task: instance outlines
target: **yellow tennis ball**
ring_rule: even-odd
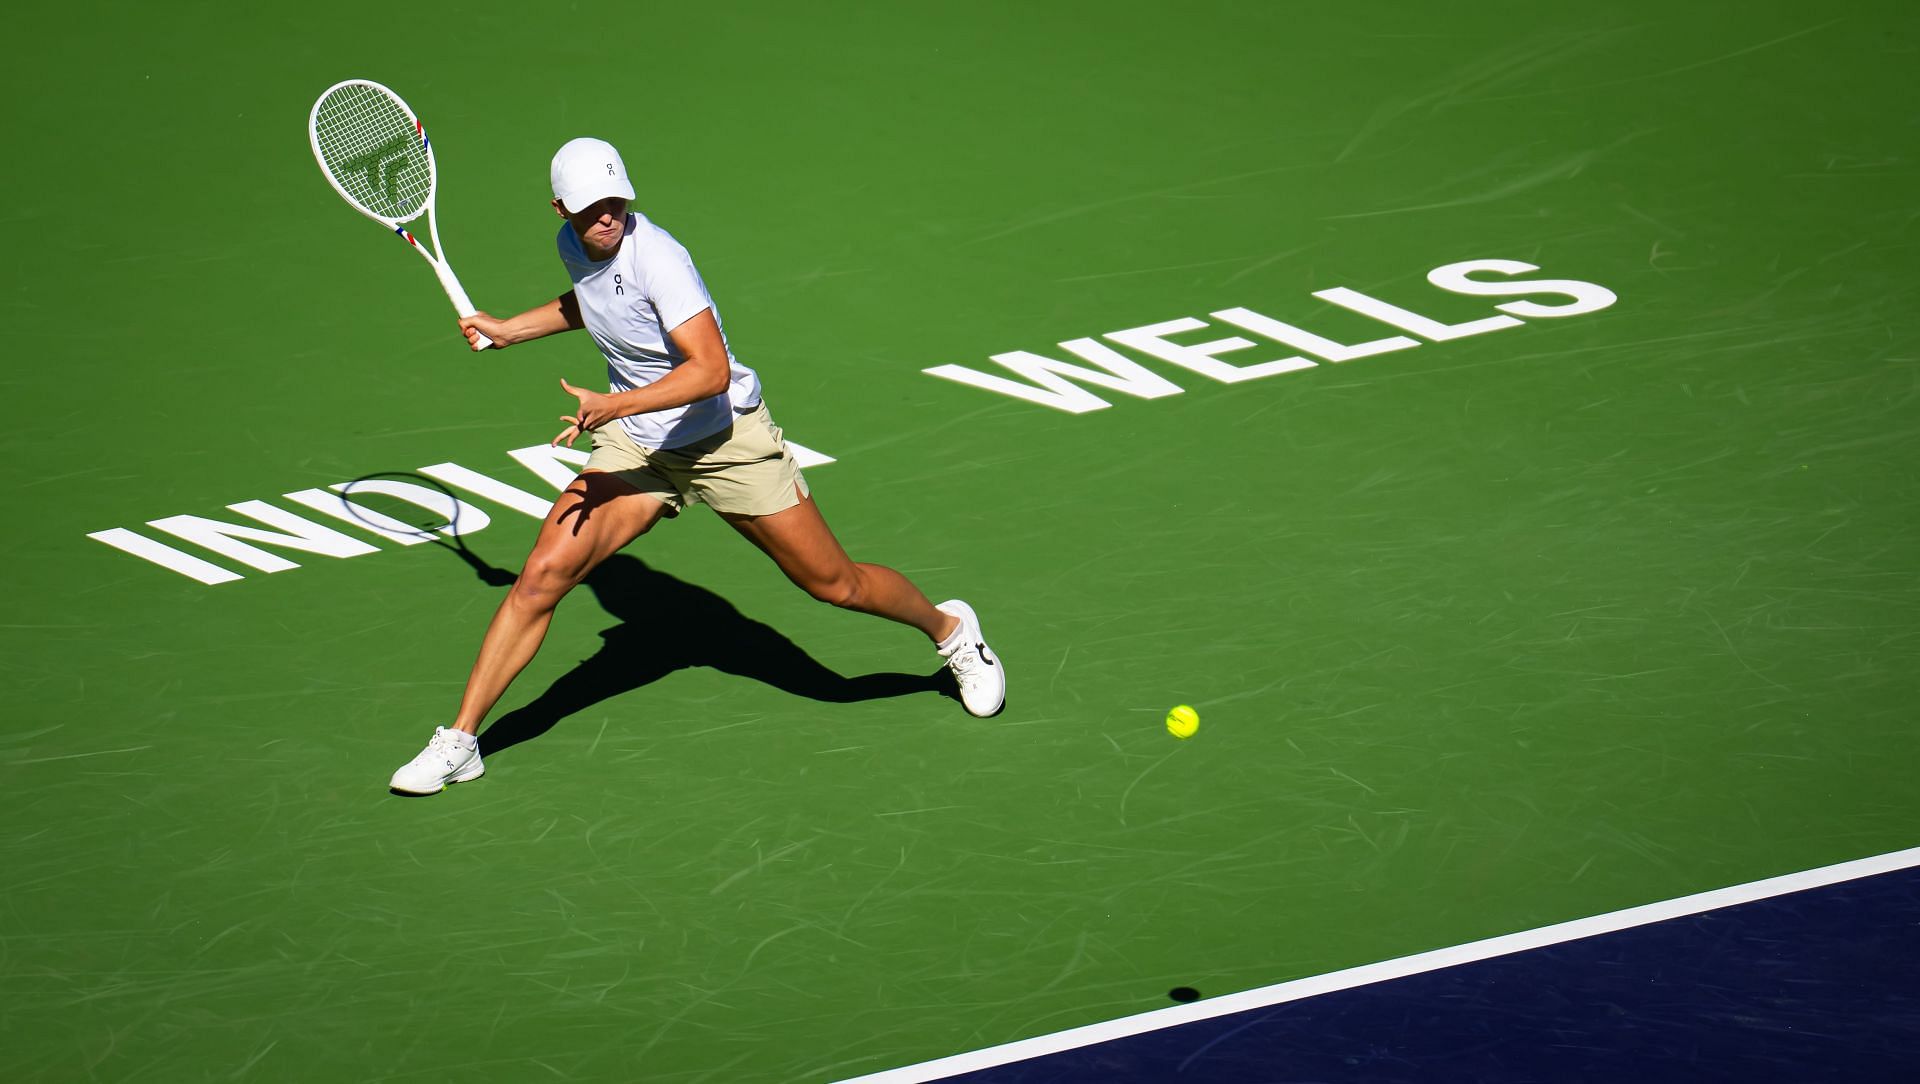
[[[1199,715],[1195,709],[1187,705],[1179,705],[1170,710],[1166,718],[1166,726],[1169,733],[1182,740],[1192,737],[1197,731],[1199,724]]]

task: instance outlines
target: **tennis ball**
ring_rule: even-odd
[[[1197,731],[1199,724],[1199,716],[1195,709],[1187,705],[1179,705],[1170,710],[1166,718],[1167,731],[1177,738],[1184,740],[1193,736]]]

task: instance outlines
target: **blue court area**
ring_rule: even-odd
[[[1188,1024],[939,1079],[962,1084],[1109,1084],[1178,1081],[1190,1084],[1339,1081],[1886,1081],[1915,1079],[1920,1060],[1920,869],[1908,869]]]

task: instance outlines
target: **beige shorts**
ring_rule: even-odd
[[[616,420],[592,432],[593,448],[584,470],[610,473],[664,504],[673,515],[692,503],[705,503],[718,512],[755,516],[772,514],[796,505],[809,491],[799,469],[763,403],[744,414],[736,414],[730,426],[697,441],[671,449],[648,449],[635,444]]]

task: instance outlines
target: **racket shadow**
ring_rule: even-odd
[[[606,611],[623,622],[601,632],[603,648],[551,684],[538,698],[500,717],[479,736],[483,757],[544,735],[565,718],[604,701],[655,682],[679,670],[706,667],[760,682],[794,695],[828,703],[847,703],[933,692],[958,699],[946,667],[925,675],[890,672],[848,677],[826,667],[774,628],[745,616],[721,596],[651,568],[637,557],[616,553],[582,581]]]
[[[437,480],[417,472],[389,471],[363,475],[339,487],[343,498],[361,497],[371,483],[396,482],[413,489],[438,494],[449,510],[445,516],[425,518],[415,509],[413,522],[404,522],[373,514],[350,498],[344,502],[344,509],[362,526],[377,532],[383,529],[410,528],[429,533],[428,542],[453,553],[474,572],[480,581],[490,586],[511,586],[518,578],[514,572],[491,565],[468,547],[460,527],[459,503],[452,490]]]
[[[481,582],[489,586],[502,587],[512,586],[517,580],[517,575],[509,570],[492,566],[472,551],[456,536],[450,545],[437,539],[434,543],[451,550],[474,571]]]

